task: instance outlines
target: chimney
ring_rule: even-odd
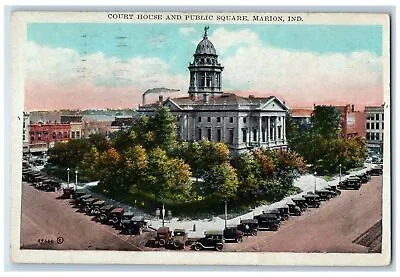
[[[209,96],[206,92],[204,95],[203,93],[203,102],[207,104],[209,101]]]
[[[351,107],[351,111],[354,112],[355,108],[355,107],[354,103]]]
[[[162,103],[163,101],[163,95],[159,95],[159,103]]]
[[[144,92],[142,95],[142,105],[145,105],[146,103],[146,95]]]

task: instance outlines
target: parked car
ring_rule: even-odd
[[[279,229],[281,220],[279,215],[275,213],[265,213],[261,214],[256,217],[258,221],[259,229],[260,230],[269,230],[276,231]]]
[[[75,205],[79,208],[80,208],[83,206],[84,209],[84,200],[91,198],[92,198],[92,195],[90,194],[85,194],[79,197],[75,198]]]
[[[370,170],[371,176],[378,176],[383,174],[383,169],[382,165],[377,165],[379,166],[376,166]]]
[[[301,210],[303,213],[308,207],[308,205],[306,199],[303,197],[294,197],[296,198],[292,198],[292,200]]]
[[[109,219],[108,223],[113,225],[115,226],[119,226],[122,218],[124,214],[124,208],[120,207],[117,207],[110,212]]]
[[[256,236],[258,232],[258,220],[256,219],[243,219],[245,220],[241,220],[240,223],[237,227],[243,234],[245,236]]]
[[[308,192],[307,194],[303,195],[303,196],[306,200],[308,207],[313,208],[319,208],[320,204],[320,200],[318,195],[313,193]]]
[[[170,243],[171,246],[176,249],[183,249],[188,239],[188,235],[185,229],[175,229],[173,233],[173,236]]]
[[[133,212],[129,211],[124,211],[120,217],[119,222],[118,224],[118,221],[116,225],[115,223],[114,226],[116,229],[121,229],[124,233],[124,230],[125,226],[129,226],[131,222],[131,221],[134,216]]]
[[[91,215],[95,215],[95,216],[100,214],[100,208],[105,205],[105,201],[104,200],[100,200],[95,202],[90,206],[90,209],[89,214]]]
[[[81,205],[80,210],[86,212],[84,213],[89,214],[91,210],[91,208],[93,204],[94,203],[100,200],[101,199],[90,197],[92,198],[87,198],[83,200],[83,204]]]
[[[110,204],[109,205],[105,205],[100,208],[100,212],[97,216],[97,218],[100,222],[105,223],[107,223],[110,219],[110,217],[111,211],[115,209],[115,206]]]
[[[213,249],[218,251],[222,251],[223,249],[224,244],[223,231],[206,231],[205,233],[205,237],[198,240],[193,244],[193,249],[197,251],[199,251],[205,249]]]
[[[131,220],[125,220],[123,219],[121,223],[122,224],[121,229],[122,227],[123,232],[127,233],[130,235],[140,235],[145,228],[147,227],[147,223],[144,218],[143,216],[134,216],[129,219]]]
[[[238,243],[241,243],[243,240],[243,232],[238,229],[237,226],[228,226],[224,229],[223,234],[225,242],[226,241],[234,241]]]
[[[320,201],[326,201],[332,198],[333,196],[331,191],[324,189],[320,190],[316,190],[315,193],[317,195],[318,195]]]
[[[369,173],[367,172],[365,172],[361,174],[358,174],[356,177],[360,178],[362,184],[363,183],[368,183],[371,179],[371,177]]]
[[[289,209],[288,205],[284,205],[277,208],[277,209],[280,213],[281,218],[284,220],[288,220],[290,215],[289,213]]]
[[[331,192],[333,197],[335,197],[341,195],[341,191],[336,188],[338,187],[334,185],[330,185],[325,188],[325,189],[330,191]]]
[[[300,216],[302,214],[302,210],[294,203],[287,202],[289,203],[285,204],[288,206],[289,210],[289,215],[294,216]]]
[[[350,177],[340,183],[339,182],[338,188],[341,189],[360,189],[361,185],[361,181],[360,178],[353,176],[355,177]]]
[[[165,247],[170,241],[172,237],[172,231],[168,228],[170,227],[160,227],[157,231],[155,241],[155,246],[160,247]]]

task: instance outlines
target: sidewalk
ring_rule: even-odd
[[[255,208],[253,211],[234,218],[227,221],[227,225],[238,225],[241,219],[252,219],[254,215],[260,214],[264,211],[269,210],[284,205],[294,197],[299,196],[309,191],[314,191],[315,183],[316,181],[316,189],[322,189],[329,185],[338,185],[339,181],[339,176],[335,176],[334,180],[328,182],[320,177],[315,177],[311,174],[304,175],[294,181],[294,186],[298,187],[303,191],[295,195],[291,195],[278,202],[267,205],[263,205]],[[209,219],[195,220],[180,220],[177,218],[173,218],[164,222],[166,226],[173,230],[178,228],[185,229],[188,233],[189,237],[194,238],[203,237],[206,230],[223,230],[225,226],[225,222],[223,218],[213,217]],[[136,215],[141,215],[148,219],[148,225],[155,229],[162,227],[162,220],[155,219],[154,215],[145,214],[144,212],[135,207],[132,207],[106,197],[102,195],[91,192],[90,187],[96,186],[98,182],[93,182],[82,185],[78,185],[78,189],[86,191],[101,199],[124,208],[124,209],[132,212]],[[365,164],[365,168],[357,171],[350,172],[350,175],[342,175],[342,180],[351,175],[361,173],[374,166],[373,164]],[[193,230],[195,225],[195,232]]]

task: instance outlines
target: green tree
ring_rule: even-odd
[[[235,169],[227,162],[221,164],[213,166],[209,171],[204,174],[204,196],[209,197],[216,199],[220,199],[227,200],[233,198],[236,194],[239,184],[237,175]]]
[[[315,106],[311,118],[313,129],[313,133],[321,135],[325,137],[336,137],[339,135],[340,113],[335,106],[327,106],[324,105],[320,106]]]
[[[154,134],[154,141],[155,145],[164,149],[169,149],[175,145],[176,141],[177,133],[176,120],[172,113],[166,108],[162,107],[163,108],[158,109],[151,118],[151,124],[152,130]]]

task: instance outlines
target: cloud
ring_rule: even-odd
[[[253,46],[262,44],[257,34],[248,29],[245,29],[237,31],[227,31],[224,27],[220,27],[215,29],[209,37],[209,40],[213,43],[217,50],[217,52],[223,53],[229,48],[236,46]]]
[[[298,103],[320,103],[326,101],[340,101],[344,103],[349,101],[364,102],[374,99],[379,103],[383,101],[382,58],[371,52],[365,51],[346,54],[342,53],[334,53],[324,54],[276,48],[262,44],[257,35],[248,30],[243,30],[236,32],[228,32],[222,28],[218,28],[212,35],[210,39],[218,51],[234,47],[234,55],[223,57],[220,61],[224,67],[223,79],[225,90],[239,90],[251,93],[255,92],[261,95],[279,95],[294,105]]]
[[[188,76],[181,74],[170,73],[170,66],[158,57],[134,57],[125,61],[115,57],[106,57],[103,53],[99,52],[88,55],[81,55],[76,51],[72,49],[43,47],[29,41],[25,52],[26,100],[27,105],[37,107],[42,100],[52,98],[52,104],[64,101],[61,105],[65,105],[65,94],[67,90],[71,99],[79,99],[85,93],[91,94],[84,104],[91,105],[89,98],[93,97],[93,102],[103,103],[104,107],[112,107],[125,102],[137,104],[141,102],[141,93],[150,88],[157,87],[177,88],[183,91],[187,88]],[[40,97],[36,97],[38,92],[33,90],[41,88]]]
[[[191,27],[181,27],[183,28],[179,28],[179,32],[185,36],[188,36],[196,31],[195,28]]]

